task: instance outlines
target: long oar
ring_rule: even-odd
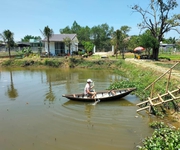
[[[97,94],[96,94],[95,98],[95,102],[91,105],[95,105],[99,102],[100,102],[99,98],[98,100],[96,100],[97,96]],[[95,88],[93,88],[93,90],[95,93]],[[93,87],[94,87],[94,81],[93,83]]]

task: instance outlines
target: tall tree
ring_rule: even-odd
[[[110,44],[112,35],[113,35],[114,29],[113,27],[109,27],[106,23],[104,24],[92,27],[91,32],[91,38],[94,44],[97,48],[98,49],[101,51],[106,47],[112,45]]]
[[[14,37],[13,39],[14,34],[9,30],[6,30],[1,34],[0,35],[3,39],[6,44],[6,45],[8,49],[10,59],[11,58],[11,54],[10,49],[13,45],[14,47]]]
[[[180,33],[180,32],[177,27],[180,26],[180,21],[179,23],[180,18],[180,14],[175,14],[172,16],[171,17],[170,11],[171,11],[178,6],[178,4],[176,0],[165,0],[167,1],[161,0],[150,0],[150,3],[148,8],[146,9],[144,9],[138,5],[134,5],[132,8],[132,9],[141,14],[143,20],[142,23],[138,24],[138,25],[142,31],[144,29],[149,29],[153,37],[157,39],[157,40],[159,44],[162,40],[164,33],[171,31],[169,30],[174,30]],[[153,50],[153,59],[158,60],[159,50],[159,48],[160,44],[156,45],[154,45]]]
[[[70,53],[71,40],[69,37],[65,37],[63,40],[65,44],[68,48],[69,49],[68,52],[69,50],[68,55],[70,55]]]
[[[67,26],[63,29],[61,29],[58,31],[62,34],[71,34],[72,32],[69,26]]]
[[[39,36],[25,35],[27,36],[23,36],[25,37],[20,40],[23,42],[29,42],[30,39],[41,40],[41,37]]]
[[[88,41],[82,41],[82,44],[87,52],[88,55],[91,53],[89,52],[93,53],[93,49],[94,45],[92,42]]]
[[[156,38],[154,38],[149,30],[146,30],[141,36],[140,34],[139,41],[139,46],[141,46],[145,48],[146,48],[146,50],[148,54],[148,55],[150,59],[151,50],[155,45],[155,48],[157,44],[158,46],[158,42]]]
[[[82,44],[82,41],[90,41],[90,36],[91,30],[88,26],[84,27],[82,27],[79,25],[78,24],[76,21],[74,21],[72,27],[71,25],[71,29],[69,26],[67,26],[63,29],[61,29],[59,30],[61,34],[77,34],[77,37],[79,41],[79,44],[78,44],[81,48]]]
[[[74,21],[72,26],[71,29],[72,33],[78,34],[79,30],[80,32],[81,26],[75,21]]]
[[[48,44],[48,57],[50,57],[50,50],[49,46],[50,42],[50,36],[51,38],[53,34],[53,30],[51,29],[47,26],[46,26],[43,31],[40,30],[43,35],[46,39]]]
[[[135,47],[138,47],[139,45],[139,39],[140,37],[136,35],[132,35],[134,36],[131,36],[128,42],[128,49],[133,51]]]
[[[126,26],[121,26],[120,30],[121,32],[121,52],[123,60],[124,58],[124,52],[126,48],[127,50],[128,44],[128,34],[127,33],[132,29],[130,27],[125,25]]]

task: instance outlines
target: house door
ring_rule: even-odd
[[[66,55],[65,54],[65,44],[62,42],[55,42],[55,55],[60,56]]]

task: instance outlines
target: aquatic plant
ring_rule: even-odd
[[[151,127],[155,129],[151,137],[148,137],[143,140],[143,146],[138,146],[139,148],[139,150],[179,150],[180,148],[180,129],[171,128],[166,125],[162,122],[154,122],[150,124]]]

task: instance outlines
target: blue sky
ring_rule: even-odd
[[[71,27],[75,20],[79,25],[83,27],[87,26],[91,27],[107,23],[110,27],[114,27],[115,30],[125,25],[131,27],[131,31],[127,34],[132,35],[138,35],[140,31],[137,27],[137,23],[141,23],[142,19],[141,15],[138,13],[134,13],[130,7],[136,3],[144,8],[146,8],[150,0],[0,0],[0,12],[1,16],[0,25],[0,33],[8,29],[14,33],[14,40],[17,41],[27,35],[38,36],[42,36],[40,30],[43,30],[45,26],[49,26],[53,30],[55,34],[60,34],[59,29],[65,28],[67,26]],[[173,37],[180,38],[180,34],[173,31],[165,35],[166,38]],[[179,6],[172,13],[180,14],[180,5],[180,0],[176,0],[179,4]]]

